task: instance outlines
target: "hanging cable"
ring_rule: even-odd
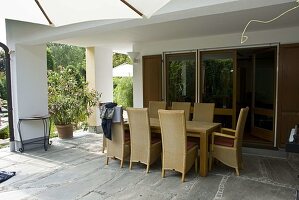
[[[299,8],[299,4],[299,0],[296,0],[296,1],[298,4],[298,5],[282,13],[276,17],[270,20],[266,21],[257,20],[253,19],[255,20],[250,20],[245,27],[242,33],[241,38],[241,44],[245,43],[247,41],[248,37],[249,36],[244,35],[250,23],[253,22],[261,23],[265,24],[270,23],[278,19],[289,12],[294,10],[298,8]]]

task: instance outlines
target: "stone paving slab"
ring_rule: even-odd
[[[161,161],[152,165],[148,174],[145,173],[146,167],[142,164],[135,163],[132,170],[128,169],[130,163],[124,162],[124,168],[120,168],[120,161],[110,159],[109,165],[105,165],[105,154],[101,153],[102,135],[81,132],[75,134],[74,139],[64,140],[56,138],[52,139],[53,143],[48,150],[38,149],[27,151],[23,153],[11,153],[8,148],[0,149],[0,166],[1,170],[17,171],[16,176],[0,184],[0,200],[16,200],[20,199],[29,200],[86,200],[107,199],[111,200],[122,199],[156,199],[160,200],[195,199],[220,199],[227,200],[254,199],[258,200],[273,199],[294,200],[299,184],[297,176],[299,172],[298,161],[292,162],[286,159],[269,158],[252,155],[244,155],[245,169],[240,172],[240,177],[236,176],[233,169],[218,163],[213,168],[207,177],[200,177],[194,173],[193,167],[186,177],[186,182],[181,183],[181,174],[173,171],[166,171],[166,178],[161,178]]]
[[[228,178],[227,183],[224,183],[223,199],[238,200],[242,199],[246,200],[259,199],[266,199],[277,200],[281,199],[288,200],[286,199],[294,200],[296,192],[295,191],[295,187],[291,185],[284,185],[277,182],[273,182],[270,180],[266,181],[264,180],[248,179],[238,178],[233,175]]]

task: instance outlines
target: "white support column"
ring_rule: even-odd
[[[12,83],[12,97],[14,121],[14,129],[16,144],[16,150],[20,149],[20,139],[17,125],[20,118],[32,117],[33,116],[43,116],[48,114],[48,94],[47,73],[46,44],[41,45],[18,45],[10,46],[10,49],[15,51],[11,55]],[[23,141],[34,141],[43,138],[44,134],[44,129],[42,121],[22,121],[21,127],[22,137]],[[36,146],[37,145],[25,145],[25,150]],[[44,144],[40,144],[37,146],[41,146]]]
[[[106,102],[113,101],[113,90],[112,59],[113,54],[112,50],[100,47],[89,47],[86,51],[86,78],[89,83],[89,87],[96,90],[102,94],[99,102]],[[90,116],[88,122],[90,127],[100,127],[100,122],[99,110],[97,106],[95,109],[95,114]]]
[[[91,89],[96,90],[95,79],[96,81],[95,72],[95,64],[94,47],[90,47],[86,48],[86,81],[87,79],[89,89]],[[97,127],[97,117],[96,113],[97,107],[93,107],[95,108],[92,108],[92,114],[90,115],[88,119],[88,123],[89,127]]]

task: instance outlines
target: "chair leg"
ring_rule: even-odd
[[[185,173],[182,173],[182,182],[186,181],[185,180]]]
[[[120,168],[123,168],[123,164],[124,160],[122,159],[121,161]]]
[[[165,171],[166,170],[162,169],[162,178],[166,177],[165,176]]]
[[[110,158],[106,156],[106,165],[108,165],[109,159]]]
[[[131,171],[132,167],[132,161],[130,159],[130,164],[129,168]]]
[[[149,173],[149,170],[150,164],[147,164],[146,174],[147,173]]]
[[[236,175],[239,176],[239,169],[237,168],[235,168],[236,172]]]

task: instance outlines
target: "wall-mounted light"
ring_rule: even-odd
[[[139,58],[140,52],[127,52],[129,57],[130,57],[133,63],[139,63]]]
[[[241,38],[241,44],[245,43],[247,41],[248,37],[248,36],[245,35],[246,30],[250,23],[253,22],[261,23],[265,24],[270,23],[278,19],[289,12],[295,9],[299,8],[299,5],[298,5],[294,7],[289,9],[286,11],[282,13],[276,17],[272,19],[267,21],[257,20],[253,19],[255,20],[250,20],[245,27],[242,33]],[[297,1],[295,2],[299,4],[299,0],[295,0]]]

